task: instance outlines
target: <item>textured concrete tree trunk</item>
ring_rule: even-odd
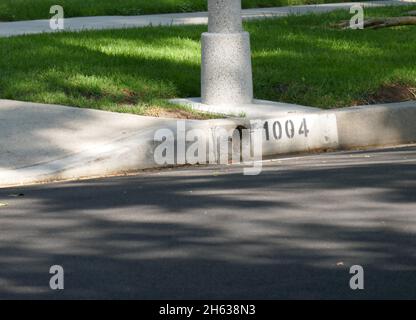
[[[201,85],[202,103],[212,105],[228,105],[249,104],[253,102],[253,92],[250,37],[248,33],[243,31],[241,11],[241,0],[208,0],[209,20],[208,33],[202,33],[202,64],[201,73],[202,81]]]

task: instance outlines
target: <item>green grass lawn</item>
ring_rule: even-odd
[[[9,21],[39,19],[45,19],[50,17],[49,11],[51,6],[57,4],[63,6],[66,17],[85,16],[112,15],[131,15],[160,13],[201,11],[206,10],[206,6],[207,0],[58,0],[0,0],[0,21]],[[335,2],[343,2],[343,0],[242,0],[243,7],[248,8],[279,6]]]
[[[164,102],[167,98],[200,96],[200,33],[206,30],[205,26],[184,26],[180,27],[152,27],[139,29],[34,35],[0,39],[0,98],[59,104],[141,114],[151,114],[155,107],[170,107]],[[368,101],[382,86],[399,85],[410,88],[416,88],[416,26],[410,26],[376,30],[334,30],[328,25],[351,16],[346,12],[335,12],[330,14],[305,16],[246,22],[246,29],[251,32],[252,40],[255,94],[257,98],[294,103],[324,108],[348,106]],[[416,6],[405,8],[401,7],[367,10],[367,14],[373,16],[399,15],[408,10],[416,10]]]

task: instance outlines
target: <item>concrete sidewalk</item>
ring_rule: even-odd
[[[207,12],[198,12],[194,13],[188,13],[130,16],[111,16],[91,17],[69,18],[65,18],[65,31],[97,30],[106,29],[111,29],[134,28],[150,26],[194,25],[207,24],[208,20],[208,16]],[[264,8],[243,10],[243,20],[268,18],[273,17],[283,17],[294,14],[320,13],[338,10],[348,10],[353,5],[360,4],[365,7],[377,7],[391,5],[409,5],[413,3],[408,1],[392,0],[394,1],[380,1],[354,2],[330,4],[292,6],[286,7]],[[49,33],[56,32],[50,28],[48,19],[41,20],[14,22],[0,22],[0,37],[5,37],[29,34]]]

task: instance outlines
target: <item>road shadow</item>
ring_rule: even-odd
[[[9,206],[0,210],[0,220],[2,239],[0,247],[0,297],[5,298],[53,298],[202,299],[249,299],[416,298],[416,239],[415,234],[416,166],[411,164],[374,164],[353,166],[319,167],[312,164],[299,167],[267,166],[260,177],[247,177],[228,169],[150,173],[129,177],[0,190],[0,201],[9,201]],[[62,265],[65,269],[66,288],[61,293],[48,290],[49,267],[54,264]],[[357,292],[349,289],[349,267],[357,263],[365,268],[365,290]]]

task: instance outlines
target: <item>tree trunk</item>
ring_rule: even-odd
[[[364,29],[375,29],[389,27],[408,25],[416,25],[416,16],[405,16],[401,17],[382,18],[368,19],[364,21]],[[345,29],[350,29],[350,20],[347,21],[343,21],[339,23],[332,25],[335,27]],[[410,12],[412,13],[416,13],[416,12]]]

